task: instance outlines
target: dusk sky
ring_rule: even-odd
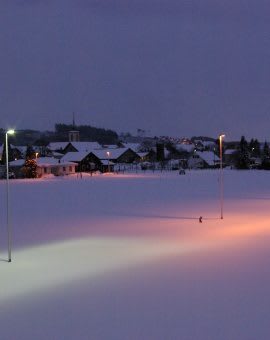
[[[72,0],[0,0],[0,58],[1,70],[0,79],[1,127],[28,128],[53,131],[55,122],[72,123],[72,111],[76,112],[76,123],[114,129],[118,132],[136,132],[137,128],[148,130],[154,135],[188,136],[201,135],[216,137],[220,132],[224,132],[228,139],[240,139],[241,135],[270,140],[270,2],[266,0]]]

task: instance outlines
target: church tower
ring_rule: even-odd
[[[75,119],[75,114],[73,111],[73,127],[71,131],[69,131],[69,142],[78,142],[80,141],[80,137],[79,132],[80,131],[76,130]]]

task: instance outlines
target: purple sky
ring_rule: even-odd
[[[72,123],[72,111],[76,111],[76,124],[85,124],[114,129],[118,132],[136,132],[137,128],[148,130],[154,135],[191,136],[200,134],[214,137],[224,130],[229,139],[239,139],[241,135],[270,140],[269,118],[270,110],[270,2],[260,0],[58,0],[0,0],[0,56],[1,70],[0,79],[1,127],[53,129],[56,122]]]

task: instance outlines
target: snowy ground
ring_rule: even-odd
[[[5,208],[6,210],[5,181],[0,182],[1,213],[0,220],[0,340],[90,339],[112,340],[269,340],[270,334],[270,172],[258,171],[225,171],[224,220],[220,220],[218,171],[192,171],[181,177],[176,173],[113,175],[55,178],[39,180],[11,180],[11,190],[13,241],[12,263],[7,263]],[[198,217],[203,215],[203,223],[199,223]]]

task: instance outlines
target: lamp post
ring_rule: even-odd
[[[110,173],[110,169],[109,162],[110,152],[109,151],[105,152],[107,153],[108,159],[108,173]]]
[[[223,198],[224,194],[223,181],[223,158],[222,145],[223,139],[225,136],[226,135],[222,134],[220,135],[219,135],[220,159],[220,197],[221,213],[220,218],[223,219]]]
[[[13,130],[7,130],[6,133],[6,174],[7,192],[7,224],[8,242],[8,262],[11,262],[11,233],[10,216],[9,197],[10,196],[9,191],[9,163],[8,144],[8,135],[14,135],[15,131]]]

